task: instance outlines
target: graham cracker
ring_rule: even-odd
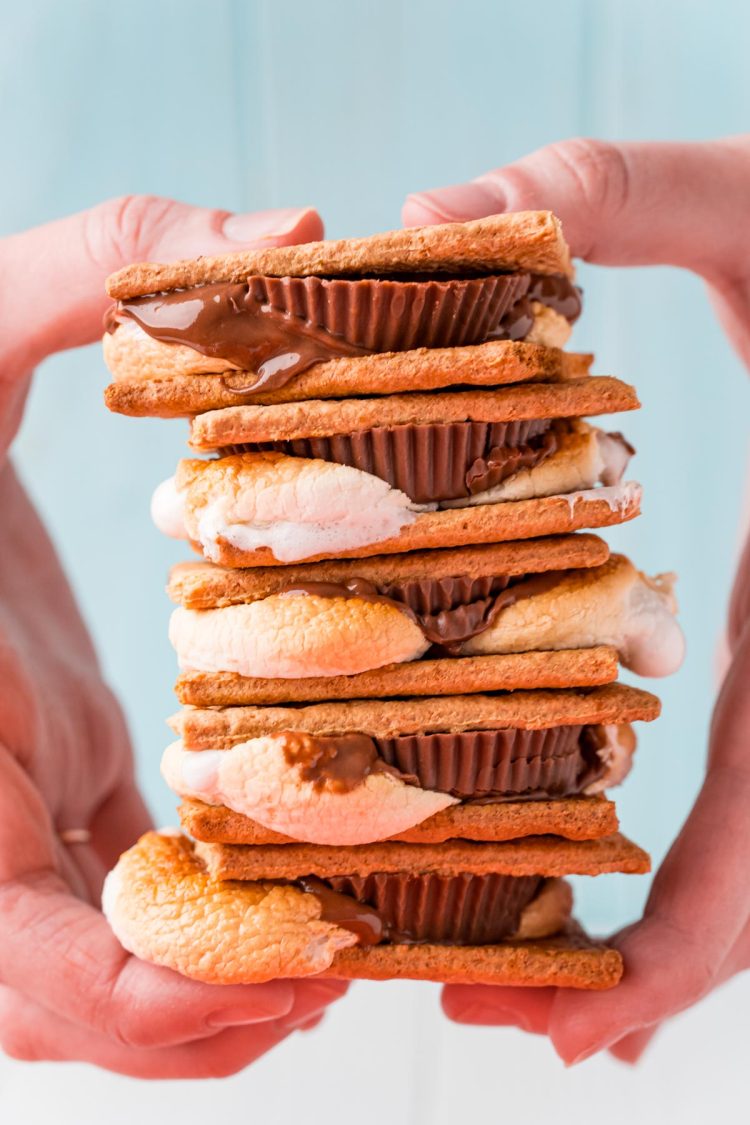
[[[654,720],[660,712],[660,701],[651,693],[619,683],[585,689],[552,691],[520,691],[499,695],[474,695],[317,703],[308,706],[185,708],[170,718],[169,724],[188,750],[227,748],[252,738],[284,731],[329,735],[357,732],[385,738],[409,733],[513,728],[538,730],[560,725],[603,724]]]
[[[408,873],[453,876],[464,874],[503,874],[515,876],[536,875],[548,877],[577,874],[593,876],[606,873],[648,873],[651,862],[646,852],[618,832],[595,840],[568,840],[549,835],[527,837],[499,842],[476,842],[452,839],[441,844],[387,842],[341,847],[300,843],[259,846],[196,842],[195,850],[212,879],[248,881],[286,879],[292,880],[312,875],[325,879],[335,876],[364,876],[375,873]]]
[[[388,584],[469,575],[473,578],[524,575],[548,571],[596,567],[606,562],[609,556],[607,544],[595,535],[579,534],[472,547],[416,552],[406,555],[374,556],[361,560],[331,560],[318,563],[265,568],[231,569],[200,562],[179,563],[171,569],[167,591],[173,602],[192,609],[216,608],[259,600],[303,582],[325,582],[344,583],[354,578],[361,578],[374,583]]]
[[[420,513],[412,524],[405,527],[398,535],[361,548],[336,552],[336,558],[356,558],[421,550],[493,543],[570,533],[586,528],[601,528],[629,521],[640,513],[641,490],[639,485],[630,482],[615,489],[595,488],[583,492],[519,501],[512,501]],[[282,565],[266,547],[250,551],[238,549],[219,537],[214,560],[222,566],[235,568]],[[304,560],[312,563],[333,556],[321,553]],[[192,543],[195,550],[202,554],[200,544]]]
[[[213,257],[203,257],[166,264],[135,263],[108,277],[105,288],[111,297],[121,299],[216,282],[240,282],[255,274],[274,276],[312,276],[438,272],[450,273],[522,270],[573,277],[573,269],[559,220],[550,211],[530,211],[503,214],[466,222],[390,231],[361,238],[314,242],[300,245],[241,251]]]
[[[606,645],[588,649],[547,651],[474,657],[428,659],[391,665],[350,676],[312,677],[293,679],[247,677],[234,673],[182,672],[177,681],[175,690],[180,703],[203,707],[378,698],[393,696],[434,696],[531,689],[583,687],[605,684],[616,680],[618,673],[618,653]]]
[[[573,840],[595,839],[615,833],[619,826],[614,803],[603,797],[574,796],[556,800],[510,801],[482,804],[460,804],[445,809],[412,828],[388,839],[406,843],[441,844],[450,839],[477,841],[503,841],[533,835],[549,834]],[[179,809],[181,826],[196,839],[205,842],[249,845],[294,844],[298,841],[261,825],[244,815],[222,806],[211,806],[199,801],[185,799]]]
[[[374,399],[358,398],[331,401],[317,400],[268,406],[235,406],[198,415],[191,423],[189,444],[197,451],[211,451],[240,443],[259,443],[347,434],[378,427],[451,423],[470,420],[492,422],[571,417],[612,413],[637,409],[641,405],[633,387],[611,376],[590,376],[581,379],[552,383],[517,384],[496,390],[474,390],[394,395]]]
[[[557,348],[519,341],[498,340],[476,345],[435,349],[421,348],[407,351],[338,358],[314,365],[282,387],[265,391],[242,391],[254,381],[251,372],[234,370],[216,374],[171,374],[166,377],[137,377],[118,379],[105,388],[105,403],[111,411],[131,416],[176,417],[245,404],[267,405],[316,399],[343,398],[359,395],[387,395],[417,391],[432,391],[454,386],[496,386],[524,382],[552,382],[589,376],[593,355],[568,353]]]
[[[517,987],[562,987],[593,990],[614,988],[622,978],[623,964],[620,952],[591,940],[572,923],[567,933],[549,939],[523,942],[508,942],[492,946],[457,946],[424,944],[353,947],[338,953],[329,969],[318,975],[335,979],[365,979],[374,980],[407,979],[459,984],[482,984]]]

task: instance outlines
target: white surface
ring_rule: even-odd
[[[652,1044],[650,1053],[636,1069],[602,1056],[566,1071],[546,1041],[513,1029],[464,1028],[451,1025],[439,1013],[437,987],[414,984],[360,984],[330,1012],[324,1025],[312,1033],[298,1034],[245,1073],[219,1082],[178,1082],[156,1085],[116,1077],[77,1065],[0,1063],[0,1101],[3,1125],[164,1125],[165,1121],[202,1125],[218,1120],[266,1125],[454,1125],[503,1122],[513,1125],[659,1125],[670,1122],[688,1125],[745,1121],[747,1030],[742,1013],[750,1004],[750,979],[746,977],[680,1018]]]

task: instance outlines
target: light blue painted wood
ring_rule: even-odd
[[[497,0],[288,1],[285,5],[237,0],[135,0],[123,7],[82,0],[63,5],[44,0],[23,7],[0,0],[0,125],[4,174],[0,179],[0,232],[16,230],[126,191],[152,191],[231,209],[316,203],[335,237],[396,225],[405,192],[471,176],[566,135],[693,139],[745,129],[750,82],[746,62],[750,7],[740,1],[538,0],[534,6]],[[715,324],[699,281],[670,270],[608,271],[586,267],[580,271],[588,301],[575,345],[597,351],[598,368],[637,383],[645,410],[620,421],[639,449],[635,471],[647,488],[644,517],[610,537],[649,569],[677,568],[690,651],[683,673],[660,688],[666,711],[658,725],[644,733],[636,771],[618,798],[625,829],[661,856],[689,806],[701,776],[711,698],[714,643],[722,621],[732,567],[747,448],[748,389],[745,376]],[[110,678],[125,701],[139,754],[142,779],[160,821],[173,820],[172,801],[157,778],[175,667],[165,633],[169,607],[161,588],[166,569],[182,552],[151,529],[146,508],[151,490],[183,452],[184,425],[121,419],[104,412],[99,399],[106,377],[97,348],[50,360],[39,375],[16,456],[70,568]],[[274,1121],[319,1120],[304,1097],[316,1071],[340,1051],[355,1088],[373,1068],[361,1044],[373,1032],[393,1125],[455,1120],[455,1092],[476,1069],[476,1113],[496,1091],[486,1077],[505,1053],[507,1038],[444,1029],[435,1023],[432,989],[364,989],[359,1007],[290,1057],[299,1083],[283,1083],[284,1060],[270,1059],[251,1077],[231,1084],[224,1105],[258,1087]],[[645,896],[646,880],[610,878],[582,884],[579,895],[587,919],[604,929],[631,919]],[[14,1077],[14,1088],[30,1122],[42,1121],[45,1102],[29,1080]],[[519,1073],[544,1061],[534,1044],[511,1056]],[[577,1097],[576,1120],[598,1121],[600,1101]],[[180,1120],[202,1120],[207,1107],[185,1093]],[[139,1088],[131,1103],[147,1123],[155,1102]],[[669,1054],[654,1090],[679,1074],[680,1058]],[[350,1118],[344,1101],[325,1107],[328,1125]],[[357,1103],[362,1124],[382,1119],[382,1106]],[[55,1106],[57,1121],[81,1121],[80,1109]],[[90,1090],[137,1089],[102,1078]],[[440,1058],[441,1087],[429,1080]],[[653,1121],[645,1098],[638,1115]]]

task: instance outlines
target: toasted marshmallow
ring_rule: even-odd
[[[632,766],[632,760],[636,747],[636,737],[631,723],[600,725],[597,729],[603,741],[597,752],[605,768],[604,774],[585,788],[584,794],[593,795],[620,784],[628,775]]]
[[[528,343],[535,343],[550,347],[564,348],[572,332],[572,325],[564,316],[551,308],[535,301],[531,303],[531,311],[533,315],[533,325],[524,340]]]
[[[175,483],[185,494],[185,522],[189,538],[200,543],[208,559],[217,560],[219,539],[245,552],[268,547],[279,562],[291,562],[321,554],[334,554],[386,540],[414,521],[423,507],[413,504],[408,497],[379,478],[348,466],[270,453],[233,455],[210,463],[211,471],[191,476],[191,462],[183,462]]]
[[[513,936],[515,940],[538,940],[560,932],[569,920],[572,911],[573,895],[570,885],[561,878],[552,878],[545,881],[537,895],[523,910],[517,931]]]
[[[674,575],[660,575],[652,579],[641,573],[624,556],[612,556],[608,563],[598,569],[597,580],[592,582],[590,574],[575,571],[567,572],[552,589],[518,601],[505,608],[487,630],[464,644],[462,654],[477,655],[549,649],[585,648],[605,644],[615,646],[624,665],[641,676],[665,676],[677,671],[684,657],[684,637],[675,617],[677,606],[673,591]]]
[[[348,675],[418,658],[430,647],[418,625],[396,606],[357,598],[331,598],[308,594],[273,595],[256,602],[205,610],[176,609],[171,618],[169,634],[182,669],[235,672],[247,676],[291,678]]]
[[[178,539],[187,539],[188,535],[185,522],[185,493],[177,488],[175,477],[170,477],[161,483],[153,493],[150,510],[152,519],[157,528],[164,534],[170,537]]]
[[[114,331],[105,333],[102,343],[105,361],[115,381],[173,379],[177,376],[215,374],[218,378],[224,372],[237,370],[237,365],[223,358],[204,355],[189,346],[159,341],[149,335],[132,319],[124,317],[117,324]]]
[[[320,919],[321,906],[316,897],[286,884],[253,882],[222,884],[210,879],[194,858],[188,840],[149,832],[124,854],[106,878],[102,898],[102,908],[113,932],[125,949],[139,957],[208,983],[259,983],[281,977],[303,977],[327,970],[338,951],[357,944],[356,934]]]
[[[284,735],[274,735],[251,739],[226,750],[187,751],[179,740],[168,747],[162,759],[162,774],[168,785],[180,796],[200,800],[207,804],[224,805],[268,828],[298,840],[317,844],[354,845],[382,840],[410,829],[445,808],[457,803],[457,799],[447,794],[420,789],[387,772],[372,772],[353,788],[341,792],[332,784],[304,780],[300,767],[286,760]]]

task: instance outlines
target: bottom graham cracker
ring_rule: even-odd
[[[605,990],[615,987],[623,975],[623,960],[618,951],[590,939],[574,922],[565,933],[549,939],[523,942],[509,942],[488,946],[455,946],[426,944],[355,947],[337,953],[331,966],[318,976],[339,979],[361,979],[376,980],[405,979],[464,984],[485,984],[524,987],[556,986],[590,990]]]

